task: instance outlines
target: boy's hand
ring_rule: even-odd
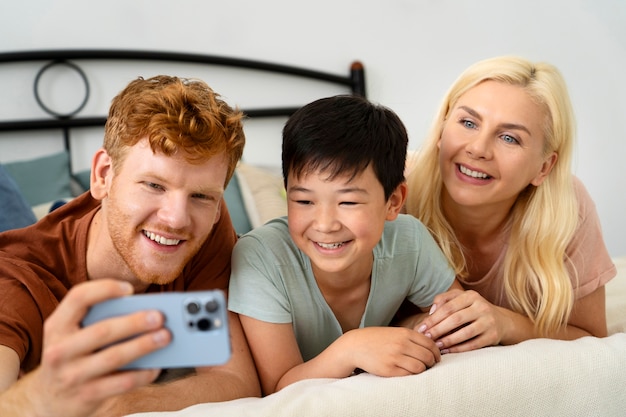
[[[163,316],[154,310],[110,319],[82,328],[81,321],[91,305],[107,299],[132,294],[132,288],[128,283],[112,280],[95,280],[78,285],[70,290],[54,312],[45,322],[42,358],[39,368],[19,380],[6,394],[16,395],[37,416],[88,416],[110,397],[150,383],[157,377],[159,370],[148,370],[117,372],[119,367],[141,356],[167,345],[171,337],[168,331],[163,328]],[[110,345],[138,334],[142,335],[115,345]]]
[[[420,373],[433,366],[441,360],[440,352],[433,340],[411,329],[400,327],[367,327],[349,331],[346,335],[350,334],[353,339],[353,356],[357,367],[369,373],[380,376],[402,376]]]

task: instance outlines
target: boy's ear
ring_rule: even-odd
[[[103,148],[101,148],[93,155],[90,179],[90,192],[95,199],[102,200],[108,195],[111,179],[113,171],[111,158]]]
[[[395,220],[402,209],[406,201],[408,188],[406,181],[403,181],[392,193],[387,202],[388,207],[386,220]]]

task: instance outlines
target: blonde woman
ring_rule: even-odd
[[[499,57],[479,62],[467,69],[450,88],[436,117],[433,127],[408,176],[409,190],[406,211],[418,218],[428,227],[450,262],[465,290],[452,290],[436,297],[429,316],[414,327],[419,331],[432,338],[443,353],[467,351],[491,345],[516,343],[533,338],[573,339],[588,335],[601,337],[607,335],[604,286],[617,272],[606,250],[595,206],[581,182],[570,173],[574,141],[574,121],[572,108],[563,78],[554,66],[513,57]]]

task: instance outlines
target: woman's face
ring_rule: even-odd
[[[538,104],[520,87],[494,81],[486,81],[470,89],[458,99],[444,123],[439,144],[440,167],[445,190],[451,201],[461,206],[473,207],[490,206],[508,211],[521,191],[530,184],[537,186],[543,182],[556,160],[556,153],[545,156],[543,152],[544,146],[543,124],[546,117],[543,106]]]

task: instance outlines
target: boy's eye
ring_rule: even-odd
[[[313,203],[309,200],[294,200],[297,204],[304,205],[309,205]]]
[[[345,201],[340,203],[342,205],[346,205],[351,206],[356,205],[359,203],[352,201]]]

